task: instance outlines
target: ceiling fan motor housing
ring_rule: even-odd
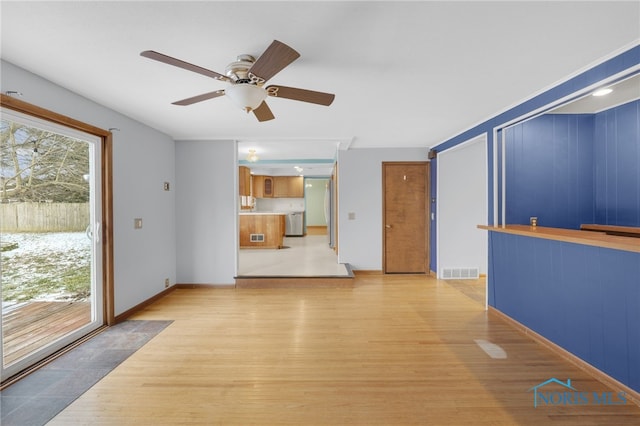
[[[237,83],[242,81],[240,80],[245,80],[250,81],[248,75],[249,70],[255,62],[255,58],[249,54],[237,55],[237,60],[231,63],[226,67],[225,71],[227,76],[233,79]]]

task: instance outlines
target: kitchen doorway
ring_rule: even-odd
[[[429,162],[382,162],[383,174],[383,257],[384,273],[413,273],[424,274],[429,271],[429,233],[428,218],[429,210],[428,206],[429,194]]]

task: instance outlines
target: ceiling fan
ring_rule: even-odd
[[[172,104],[184,106],[226,95],[248,113],[252,111],[259,121],[267,121],[275,118],[265,101],[267,96],[282,98],[328,106],[333,102],[335,95],[326,93],[278,85],[263,87],[266,82],[300,56],[298,52],[280,41],[274,40],[259,58],[244,54],[238,56],[236,61],[229,64],[226,68],[226,75],[150,50],[141,52],[141,56],[201,74],[231,84],[229,88],[206,93],[178,101]]]

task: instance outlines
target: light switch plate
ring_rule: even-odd
[[[143,225],[143,221],[142,218],[135,218],[134,221],[134,229],[141,229]]]

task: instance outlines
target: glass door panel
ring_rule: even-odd
[[[102,325],[104,314],[102,269],[101,219],[101,138],[8,110],[2,109],[0,149],[0,291],[2,303],[0,346],[2,380],[37,362]]]

